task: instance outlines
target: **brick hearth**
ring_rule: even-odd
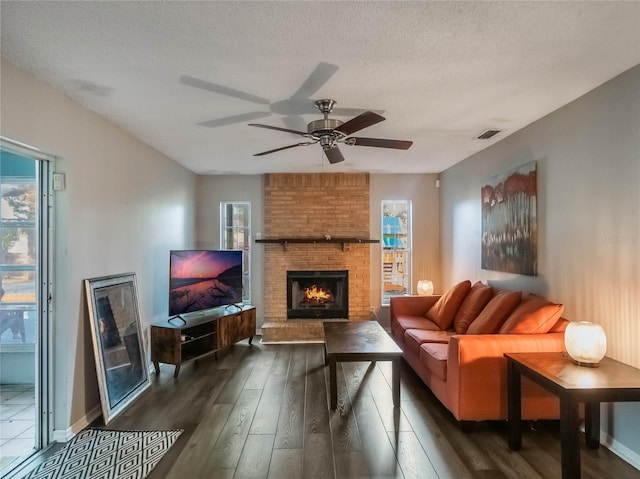
[[[285,237],[322,238],[326,236],[369,238],[369,174],[266,174],[265,178],[264,199],[264,237],[269,238]],[[325,244],[289,244],[286,249],[277,244],[265,244],[264,289],[264,322],[262,328],[263,341],[279,341],[322,340],[322,322],[318,320],[297,319],[287,320],[286,270],[349,270],[349,320],[368,320],[370,313],[370,244]]]

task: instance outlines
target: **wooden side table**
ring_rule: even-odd
[[[508,437],[509,447],[513,450],[519,450],[521,446],[521,376],[525,376],[558,396],[560,401],[560,424],[562,479],[580,479],[579,416],[579,403],[585,403],[585,429],[586,443],[589,448],[595,449],[599,447],[600,421],[600,402],[640,401],[640,370],[609,358],[604,358],[597,369],[575,365],[565,354],[556,352],[541,352],[539,353],[506,353],[508,381],[508,410],[509,430]]]

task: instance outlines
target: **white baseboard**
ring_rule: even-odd
[[[601,431],[600,440],[601,443],[615,454],[638,470],[640,470],[640,455],[634,451],[631,450],[607,434]]]
[[[102,414],[100,405],[98,405],[65,430],[53,430],[52,440],[56,442],[67,442],[74,437],[74,436],[87,427]]]

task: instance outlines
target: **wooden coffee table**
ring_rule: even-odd
[[[346,321],[344,322],[323,322],[325,341],[325,365],[328,361],[330,374],[330,397],[331,409],[335,409],[337,405],[337,395],[336,366],[337,362],[378,361],[392,361],[392,392],[394,408],[400,406],[400,364],[402,351],[380,325],[377,321]]]
[[[640,401],[640,370],[633,367],[606,357],[601,362],[599,368],[589,368],[573,364],[569,358],[558,352],[533,352],[531,353],[504,353],[507,360],[508,397],[509,445],[512,450],[519,450],[521,446],[521,376],[525,376],[559,397],[560,403],[560,423],[562,479],[580,479],[579,419],[579,404],[584,402],[585,414],[585,440],[588,447],[594,449],[598,448],[600,433],[600,402]]]

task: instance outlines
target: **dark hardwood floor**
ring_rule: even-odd
[[[148,479],[251,478],[293,479],[298,478],[492,478],[560,478],[559,428],[556,421],[534,423],[524,433],[522,450],[514,453],[508,449],[506,424],[502,422],[477,423],[470,432],[462,432],[455,421],[405,363],[402,367],[401,409],[393,409],[390,384],[391,363],[343,363],[338,365],[338,409],[328,410],[328,368],[323,365],[323,345],[262,345],[256,337],[251,347],[246,341],[238,343],[217,360],[211,355],[185,364],[177,379],[173,379],[173,366],[162,365],[159,377],[152,376],[153,387],[109,425],[109,429],[184,429],[183,434],[150,475]],[[583,447],[581,451],[582,477],[586,479],[619,478],[640,479],[640,472],[603,447],[594,451]]]

